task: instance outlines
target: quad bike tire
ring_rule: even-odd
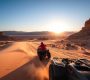
[[[41,60],[45,60],[46,55],[48,58],[46,59],[50,59],[51,58],[51,54],[50,54],[49,50],[45,51],[39,51],[37,52],[40,60],[43,61]]]
[[[49,70],[49,80],[55,80],[54,71],[53,69],[53,65],[51,64],[50,63]]]
[[[66,78],[65,75],[66,77],[65,68],[64,67],[55,65],[54,64],[50,64],[49,69],[49,80],[68,80],[67,76]]]

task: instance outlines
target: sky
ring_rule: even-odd
[[[84,26],[84,22],[90,18],[90,0],[0,0],[0,31],[9,31],[7,30],[12,31],[12,30],[15,31],[25,31],[29,32],[34,31],[51,31],[55,32],[72,31],[78,31]]]

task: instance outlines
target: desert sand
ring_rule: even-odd
[[[38,40],[37,42],[33,41],[25,41],[21,42],[12,42],[8,44],[2,48],[0,50],[0,80],[49,80],[49,75],[48,75],[49,73],[48,72],[50,61],[45,61],[41,62],[38,57],[37,54],[37,47],[38,47],[40,43]],[[55,41],[45,41],[45,42],[51,53],[51,56],[54,57],[69,58],[83,58],[90,59],[90,53],[89,55],[85,54],[83,54],[83,52],[79,46],[78,49],[79,50],[64,50],[56,47],[52,47],[48,45],[55,43],[53,42]]]

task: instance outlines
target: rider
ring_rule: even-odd
[[[40,58],[41,61],[43,58],[48,58],[49,59],[51,57],[49,51],[50,50],[47,50],[46,46],[42,41],[38,49],[40,50],[38,50],[38,54]]]
[[[40,50],[45,51],[46,50],[46,46],[42,41],[39,47]]]

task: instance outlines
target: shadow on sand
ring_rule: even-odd
[[[27,63],[15,70],[5,76],[0,79],[1,80],[47,80],[49,79],[45,76],[44,75],[44,79],[39,78],[43,76],[42,75],[40,75],[45,73],[45,71],[46,69],[48,73],[48,68],[47,70],[46,66],[48,63],[48,61],[44,63],[39,60],[37,56],[34,57],[34,58]],[[47,74],[47,73],[46,72],[46,74]]]

